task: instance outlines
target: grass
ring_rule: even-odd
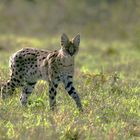
[[[48,97],[48,85],[43,81],[39,81],[32,95],[29,100],[30,104],[26,108],[21,106],[19,102],[20,89],[17,89],[14,96],[4,101],[0,100],[0,139],[3,140],[11,139],[18,140],[36,140],[40,139],[45,140],[53,139],[70,140],[113,140],[136,140],[140,138],[140,80],[139,82],[140,74],[140,51],[139,47],[135,47],[136,42],[124,41],[117,41],[107,42],[99,40],[87,39],[81,39],[81,44],[79,53],[76,59],[75,77],[74,82],[82,101],[84,112],[80,113],[76,108],[75,104],[63,89],[62,85],[58,86],[57,107],[56,111],[52,112],[49,110]],[[8,79],[9,73],[8,64],[9,56],[17,50],[23,47],[33,47],[53,50],[58,49],[59,39],[55,37],[45,39],[40,39],[28,37],[6,36],[0,35],[0,83],[2,83]]]

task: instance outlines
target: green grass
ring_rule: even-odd
[[[76,108],[75,104],[63,88],[64,87],[60,85],[58,89],[57,102],[57,107],[56,111],[52,112],[49,110],[48,95],[48,85],[43,81],[39,81],[32,95],[29,100],[31,104],[26,107],[21,107],[20,102],[19,104],[20,89],[17,89],[14,95],[5,101],[0,100],[0,139],[5,140],[9,139],[16,140],[36,140],[40,139],[45,140],[59,139],[66,140],[109,140],[136,140],[140,138],[140,71],[140,48],[135,46],[136,43],[128,41],[117,41],[107,42],[99,40],[87,39],[81,39],[81,44],[79,53],[76,58],[76,65],[74,82],[82,101],[84,112],[80,113]],[[22,47],[32,47],[55,50],[59,48],[59,39],[55,37],[54,38],[40,39],[28,37],[22,37],[10,35],[11,36],[0,36],[0,84],[8,79],[9,73],[8,63],[10,55]]]

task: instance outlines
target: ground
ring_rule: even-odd
[[[64,139],[69,140],[75,139],[86,140],[84,139],[101,140],[105,139],[114,140],[136,140],[140,138],[140,71],[140,53],[139,44],[134,41],[126,41],[128,40],[118,41],[114,40],[110,41],[105,41],[89,38],[81,38],[80,51],[76,58],[75,69],[75,77],[74,82],[82,101],[84,111],[82,113],[78,111],[74,103],[66,93],[62,85],[59,86],[57,100],[57,109],[53,112],[49,110],[48,87],[44,81],[39,81],[32,95],[29,100],[29,105],[26,107],[21,107],[19,100],[21,89],[17,89],[14,95],[5,101],[0,100],[0,139],[24,140],[25,139],[29,140]],[[47,38],[34,38],[29,36],[27,37],[11,35],[0,35],[0,82],[1,84],[7,80],[9,76],[9,70],[8,66],[9,56],[18,50],[24,47],[32,47],[52,50],[60,48],[59,36]]]

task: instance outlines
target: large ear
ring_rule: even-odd
[[[61,36],[61,46],[64,46],[64,48],[67,44],[69,40],[69,39],[66,34],[63,33]]]
[[[74,45],[78,47],[80,43],[80,34],[77,34],[72,40],[72,41],[74,44]]]

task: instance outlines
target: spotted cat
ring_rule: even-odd
[[[24,48],[16,52],[10,59],[10,68],[11,72],[10,76],[10,80],[8,80],[6,84],[2,87],[1,91],[1,95],[4,100],[7,96],[14,94],[13,93],[16,87],[22,87],[22,93],[20,99],[22,105],[26,105],[27,104],[27,100],[29,96],[34,88],[38,80],[42,79],[48,81],[49,85],[49,94],[50,108],[53,110],[56,104],[56,94],[57,94],[56,90],[60,82],[64,83],[65,88],[70,96],[75,100],[77,107],[82,111],[82,107],[80,99],[73,85],[74,63],[74,58],[78,51],[80,42],[80,36],[79,34],[71,40],[70,41],[66,34],[62,34],[61,39],[61,47],[59,50],[53,51],[48,51],[31,48]]]

